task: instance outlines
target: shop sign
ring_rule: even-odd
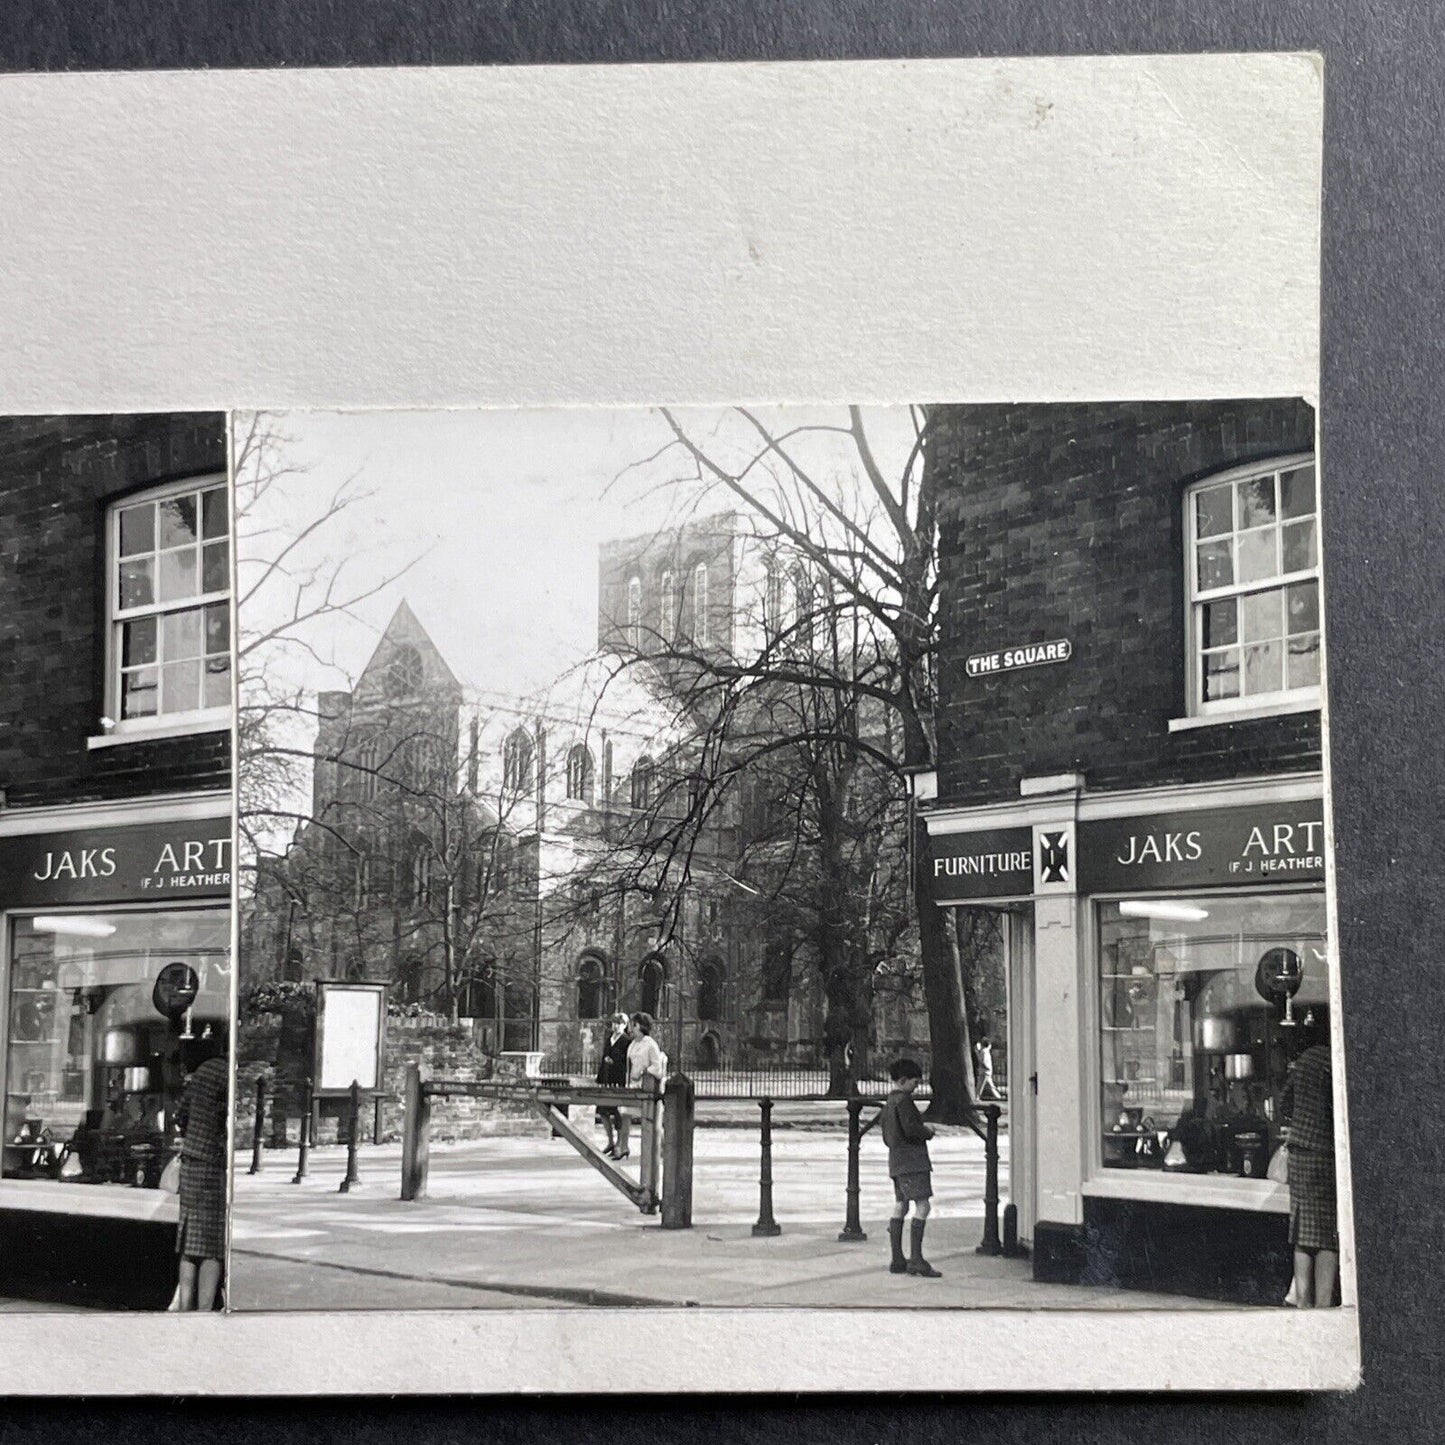
[[[1033,890],[1033,833],[1029,826],[977,832],[943,834],[931,836],[927,883],[934,902],[941,905],[985,899],[1029,895]]]
[[[1125,818],[1081,822],[1078,827],[1078,868],[1082,892],[1320,881],[1325,877],[1323,803],[1317,799],[1290,803],[1253,805],[1240,808],[1163,813]]]
[[[969,677],[987,676],[1003,672],[1069,661],[1073,652],[1070,639],[1057,639],[1052,641],[1014,646],[996,651],[971,655],[966,659],[966,672]]]
[[[230,818],[212,818],[0,836],[0,908],[40,907],[152,900],[170,902],[187,898],[230,898],[232,843]]]

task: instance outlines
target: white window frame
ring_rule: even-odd
[[[182,735],[230,728],[234,707],[235,670],[234,545],[234,511],[225,473],[206,473],[134,492],[108,504],[106,518],[104,718],[110,722],[103,736],[89,740],[94,744]],[[218,484],[226,493],[228,561],[225,591],[198,594],[171,608],[162,604],[123,610],[119,607],[120,521],[122,511],[142,503],[155,503],[177,495],[214,489]],[[231,698],[222,705],[130,719],[121,719],[122,624],[147,616],[161,618],[169,611],[204,607],[224,602],[229,610]],[[205,542],[198,537],[198,550]]]
[[[1325,665],[1322,566],[1323,551],[1320,524],[1320,482],[1315,453],[1305,452],[1275,457],[1211,474],[1187,486],[1183,495],[1185,656],[1186,670],[1186,717],[1170,721],[1171,731],[1218,722],[1318,709],[1323,689],[1320,684],[1206,701],[1203,696],[1201,617],[1204,604],[1230,597],[1241,598],[1257,591],[1282,589],[1293,583],[1314,580],[1318,590],[1320,617],[1320,666],[1322,679]],[[1315,564],[1311,568],[1278,575],[1258,584],[1239,584],[1202,592],[1197,589],[1197,521],[1195,498],[1202,491],[1227,484],[1233,489],[1239,482],[1285,472],[1307,464],[1315,465]],[[1230,536],[1238,536],[1237,520],[1235,516]],[[1286,635],[1286,655],[1282,660],[1282,669],[1288,666]]]
[[[672,643],[676,638],[677,607],[675,577],[672,569],[666,569],[661,572],[659,582],[659,637],[665,643]]]

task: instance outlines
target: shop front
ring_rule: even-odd
[[[229,797],[221,793],[0,812],[0,1011],[0,1074],[4,1080],[4,1138],[0,1161],[0,1210],[7,1246],[3,1280],[34,1298],[93,1298],[100,1302],[162,1307],[174,1283],[175,1198],[167,1168],[180,1149],[177,1114],[186,1075],[200,1057],[228,1040],[231,1008],[231,830]]]
[[[1077,775],[1025,780],[1018,802],[930,812],[934,902],[940,905],[994,906],[1009,910],[1010,1045],[1021,1061],[1011,1099],[1011,1192],[1039,1279],[1139,1287],[1242,1302],[1279,1303],[1289,1280],[1288,1189],[1269,1169],[1284,1135],[1282,1096],[1288,1067],[1307,1037],[1329,1037],[1331,999],[1321,777],[1308,775],[1091,794]]]

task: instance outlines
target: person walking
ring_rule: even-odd
[[[189,1047],[184,1056],[190,1068],[176,1116],[182,1137],[176,1251],[179,1261],[179,1282],[172,1308],[182,1312],[212,1310],[217,1305],[222,1279],[225,1245],[228,1079],[224,1037],[208,1031]]]
[[[977,1096],[980,1101],[999,1101],[1002,1097],[996,1086],[994,1078],[993,1049],[989,1034],[983,1032],[974,1046],[976,1061],[976,1088]]]
[[[629,1016],[624,1012],[614,1013],[609,1022],[609,1038],[603,1048],[595,1081],[602,1086],[622,1088],[626,1085],[628,1052],[632,1041]],[[596,1120],[603,1125],[606,1136],[606,1155],[617,1158],[619,1109],[614,1106],[599,1106],[596,1110]]]
[[[1302,1027],[1304,1047],[1289,1069],[1281,1101],[1281,1114],[1287,1125],[1287,1172],[1290,1201],[1290,1242],[1293,1247],[1294,1303],[1299,1308],[1332,1307],[1338,1271],[1337,1195],[1335,1174],[1331,1053],[1320,1024],[1308,1017]]]
[[[922,1247],[927,1220],[931,1211],[931,1164],[927,1145],[934,1132],[924,1122],[912,1097],[922,1078],[922,1068],[916,1060],[904,1057],[894,1061],[889,1070],[894,1086],[881,1109],[881,1132],[889,1153],[889,1173],[894,1184],[895,1204],[889,1227],[891,1253],[890,1272],[935,1279],[942,1276],[923,1256]],[[911,1254],[905,1258],[903,1247],[904,1227],[911,1204],[914,1210],[910,1238]]]
[[[626,1084],[629,1089],[644,1088],[644,1079],[650,1076],[656,1078],[659,1089],[666,1078],[666,1057],[653,1037],[654,1021],[651,1015],[645,1012],[631,1014],[629,1022],[630,1040],[627,1052],[626,1073]],[[624,1107],[619,1111],[617,1147],[613,1157],[620,1159],[628,1157],[630,1152],[630,1115]]]

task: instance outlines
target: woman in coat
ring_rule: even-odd
[[[631,1041],[628,1048],[626,1083],[631,1090],[644,1088],[644,1079],[650,1076],[661,1086],[665,1079],[666,1059],[653,1036],[654,1021],[649,1013],[639,1012],[630,1016]],[[614,1157],[623,1158],[629,1155],[630,1117],[625,1109],[620,1112],[618,1124],[618,1147]]]
[[[1287,1161],[1290,1202],[1290,1239],[1294,1252],[1294,1303],[1301,1308],[1332,1306],[1338,1271],[1337,1199],[1334,1150],[1331,1052],[1322,1027],[1307,1019],[1301,1041],[1306,1045],[1290,1067],[1282,1098],[1282,1113],[1288,1124]]]
[[[631,1040],[629,1029],[629,1016],[622,1011],[612,1015],[609,1025],[609,1037],[603,1049],[595,1080],[600,1086],[625,1087],[627,1075],[627,1058]],[[611,1158],[625,1157],[618,1152],[618,1108],[609,1106],[599,1106],[596,1110],[596,1118],[603,1126],[606,1133],[606,1154]]]
[[[176,1250],[179,1260],[179,1283],[173,1308],[182,1311],[209,1311],[216,1306],[221,1283],[225,1250],[228,1078],[224,1038],[201,1038],[191,1049],[187,1061],[193,1069],[186,1081],[178,1111],[178,1125],[183,1137],[180,1158],[179,1215]]]

